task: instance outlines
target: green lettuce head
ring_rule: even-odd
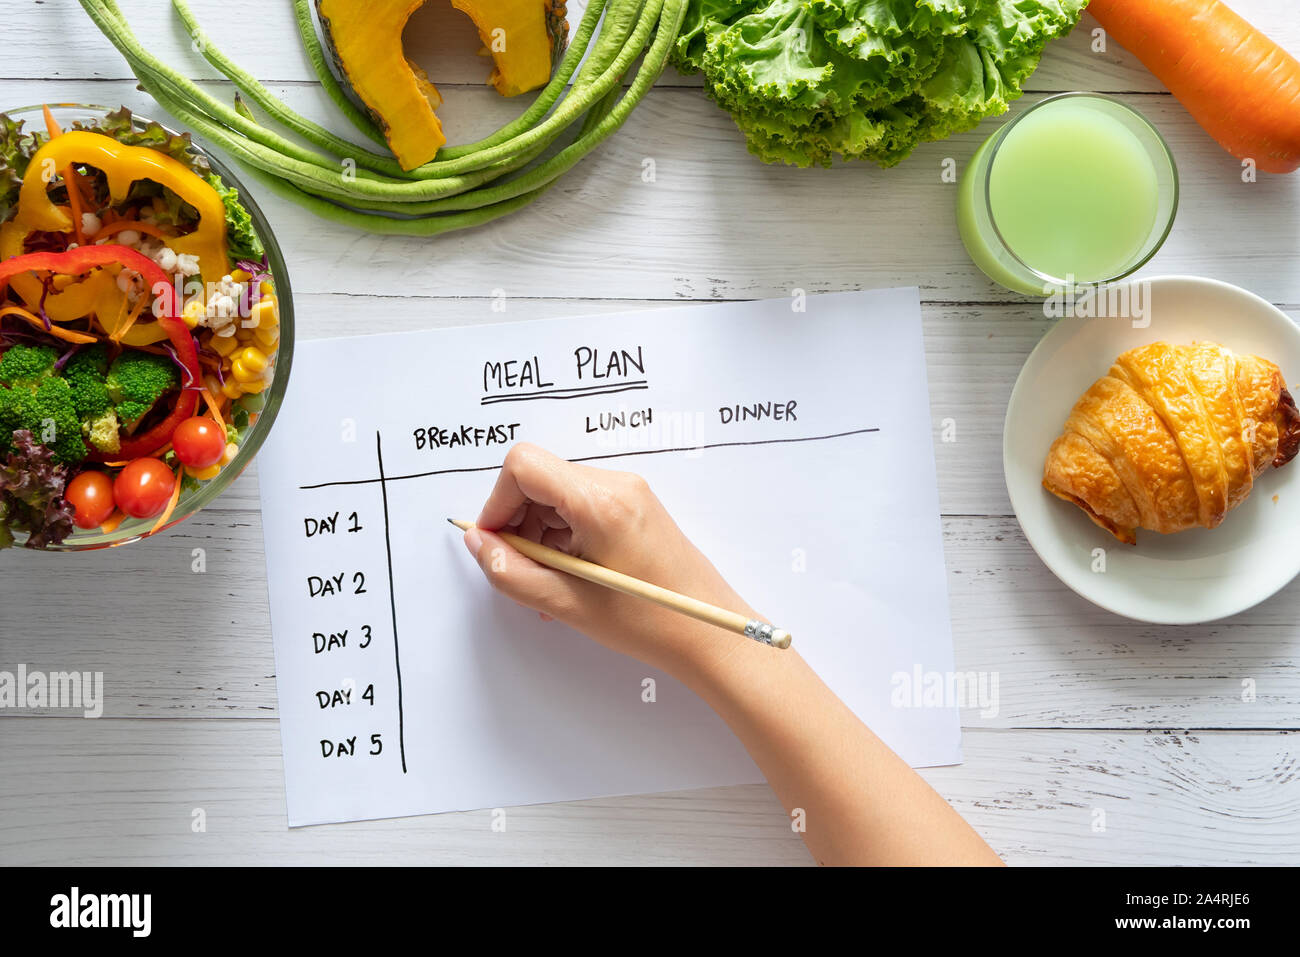
[[[1037,65],[1046,41],[1070,32],[1088,0],[728,0],[690,0],[672,58],[682,72],[702,72],[708,94],[732,114],[753,152],[766,162],[829,166],[834,158],[869,159],[888,167],[900,162],[917,144],[972,129],[985,117],[1005,112]]]

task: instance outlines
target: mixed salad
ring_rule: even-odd
[[[17,531],[33,549],[59,544],[77,529],[113,531],[125,520],[153,521],[141,530],[156,531],[167,523],[182,493],[212,479],[231,463],[260,410],[275,368],[280,318],[274,281],[248,211],[188,140],[154,122],[140,123],[124,108],[93,122],[61,129],[47,108],[44,130],[24,130],[22,121],[0,113],[0,548],[14,544]]]

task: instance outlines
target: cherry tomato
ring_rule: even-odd
[[[141,457],[127,464],[117,476],[113,489],[117,504],[127,515],[136,518],[150,518],[160,513],[167,504],[172,494],[175,479],[170,469],[158,459],[151,457]]]
[[[226,434],[211,418],[204,416],[195,416],[182,421],[176,428],[172,437],[172,445],[180,462],[184,465],[197,469],[207,468],[219,462],[225,452]]]
[[[100,526],[111,516],[116,507],[112,480],[105,473],[91,470],[79,473],[67,485],[64,492],[64,498],[75,508],[74,523],[79,528],[88,529]]]

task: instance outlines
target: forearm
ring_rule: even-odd
[[[803,838],[818,863],[834,865],[1001,864],[999,857],[929,785],[860,721],[794,650],[780,651],[745,642],[734,642],[725,655],[699,662],[683,678],[720,714],[753,757],[789,814],[802,810]]]

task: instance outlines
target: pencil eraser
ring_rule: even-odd
[[[790,633],[782,629],[778,629],[773,631],[771,645],[776,648],[785,649],[790,646],[792,639]]]

